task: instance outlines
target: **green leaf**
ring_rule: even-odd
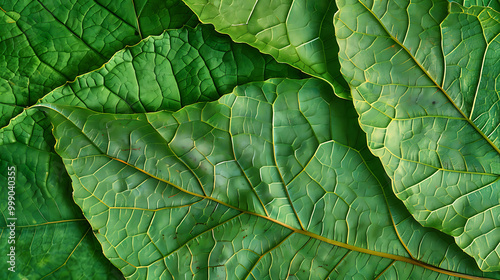
[[[116,52],[126,46],[138,43],[141,39],[153,34],[160,34],[164,29],[181,27],[185,24],[194,24],[193,14],[180,0],[172,1],[149,0],[101,1],[84,0],[74,1],[40,1],[22,0],[20,1],[1,1],[0,13],[0,127],[6,126],[10,119],[22,112],[23,108],[33,105],[37,100],[52,90],[77,76],[98,68]]]
[[[113,279],[123,279],[121,273],[100,253],[101,249],[81,211],[75,204],[71,196],[71,183],[59,156],[50,149],[54,142],[50,129],[50,123],[42,113],[30,110],[12,121],[10,126],[0,131],[0,138],[3,143],[0,147],[0,182],[4,187],[0,207],[2,214],[0,221],[0,231],[1,239],[0,246],[4,259],[1,266],[0,275],[1,279],[56,279],[94,279],[98,278]],[[14,216],[8,209],[8,178],[15,175]],[[11,252],[10,246],[15,246],[15,272],[10,271],[6,255]],[[11,230],[6,226],[15,221],[15,239],[10,239]],[[11,167],[15,167],[15,174],[9,173]],[[27,143],[15,142],[16,137]],[[13,217],[17,220],[8,219]]]
[[[165,111],[153,113],[123,115],[98,113],[82,108],[52,104],[41,104],[52,120],[57,141],[56,150],[61,156],[72,179],[75,199],[94,229],[107,257],[130,279],[214,278],[219,279],[357,279],[468,278],[484,276],[500,279],[499,274],[483,274],[448,236],[416,224],[391,192],[385,190],[387,180],[378,161],[367,151],[364,135],[356,124],[356,113],[348,101],[334,99],[330,86],[318,80],[275,79],[237,87],[234,91],[215,102],[192,104],[174,113]]]
[[[462,5],[467,7],[476,6],[490,7],[496,10],[496,11],[500,11],[500,2],[497,0],[451,0],[448,2],[456,2]]]
[[[183,0],[192,9],[203,23],[210,23],[214,25],[217,31],[230,35],[234,41],[247,43],[265,53],[270,54],[278,61],[287,63],[311,75],[325,80],[331,84],[336,95],[343,98],[350,98],[348,87],[341,75],[337,54],[338,46],[335,40],[335,34],[333,24],[333,17],[337,9],[334,1],[325,0],[309,1],[302,0],[254,1],[239,0],[229,1],[207,0]]]
[[[339,2],[340,9],[335,19],[337,38],[339,42],[342,71],[352,88],[352,94],[363,130],[367,133],[369,147],[382,161],[394,184],[394,191],[421,225],[438,229],[454,237],[457,244],[466,252],[474,257],[480,268],[486,271],[500,271],[500,149],[499,125],[500,99],[497,85],[500,71],[496,63],[499,53],[500,14],[490,8],[478,7],[465,8],[457,4],[450,4],[449,9],[447,1],[425,2],[417,3],[385,1],[370,2],[349,0]]]
[[[2,279],[123,279],[123,275],[101,254],[102,248],[90,231],[86,220],[83,218],[80,220],[66,221],[48,226],[44,224],[26,227],[17,227],[16,234],[24,236],[16,246],[18,248],[31,248],[26,251],[16,250],[16,264],[15,273],[8,270],[9,264],[2,264],[2,272],[0,272]],[[1,247],[6,256],[9,252],[9,246],[2,245]],[[2,229],[0,234],[3,236],[8,236],[9,230]],[[83,232],[83,235],[74,233],[80,233]],[[2,240],[7,241],[4,237]]]
[[[175,110],[184,105],[206,100],[217,100],[221,94],[230,92],[237,84],[252,80],[262,80],[272,77],[300,77],[305,75],[285,64],[279,64],[270,56],[261,54],[256,50],[246,45],[233,43],[227,36],[218,34],[211,27],[200,26],[195,29],[187,28],[166,31],[163,35],[150,37],[133,46],[120,51],[100,69],[77,78],[75,82],[66,84],[45,96],[41,101],[78,106],[109,113],[133,113],[160,110]],[[101,253],[101,249],[89,230],[89,226],[71,196],[71,183],[60,158],[52,151],[55,141],[50,130],[51,124],[39,110],[30,108],[19,115],[0,131],[0,171],[13,165],[18,167],[17,212],[18,226],[24,230],[17,233],[17,251],[20,256],[17,261],[23,268],[21,275],[43,276],[51,272],[60,273],[65,269],[84,274],[86,278],[94,279],[92,272],[111,278],[118,270],[109,268],[110,264]],[[0,219],[0,228],[5,230],[8,223],[7,199],[0,199],[0,206],[4,219]],[[5,268],[0,274],[1,278],[13,277]],[[0,182],[7,182],[6,174],[2,171],[0,175]],[[61,246],[52,248],[53,239],[59,240]],[[5,241],[0,245],[4,252],[9,246]],[[38,247],[33,248],[33,240],[37,240]],[[68,240],[58,237],[69,234]],[[85,264],[93,268],[79,267]],[[84,262],[70,262],[74,259]]]
[[[271,56],[262,54],[250,46],[232,42],[228,36],[217,33],[209,26],[201,25],[194,29],[187,27],[175,30],[168,30],[160,36],[152,36],[131,47],[117,52],[110,61],[101,68],[84,76],[78,77],[74,83],[70,83],[55,90],[38,102],[41,103],[58,103],[89,108],[95,111],[117,113],[152,112],[160,110],[176,110],[186,105],[202,101],[216,100],[221,96],[232,91],[235,86],[252,81],[262,81],[270,78],[281,77],[297,78],[306,77],[303,73],[285,64],[277,63]]]

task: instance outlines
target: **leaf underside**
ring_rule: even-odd
[[[75,200],[94,229],[107,257],[130,279],[164,279],[208,277],[235,279],[281,279],[290,278],[339,279],[357,277],[386,279],[419,277],[445,279],[479,276],[499,277],[481,273],[450,240],[411,221],[395,198],[384,191],[383,175],[374,176],[377,164],[366,151],[362,133],[355,127],[355,114],[348,101],[334,100],[330,86],[318,80],[276,79],[240,86],[215,102],[190,105],[174,112],[121,115],[96,113],[82,108],[50,104],[39,105],[51,116],[57,141],[56,151],[61,155],[73,182]]]
[[[139,113],[160,110],[176,110],[185,105],[201,101],[218,99],[220,95],[230,92],[237,84],[252,80],[263,80],[273,77],[303,77],[302,73],[284,64],[279,64],[270,56],[261,54],[256,50],[246,45],[233,43],[227,36],[218,34],[210,26],[200,26],[195,29],[187,28],[166,31],[163,35],[150,37],[133,46],[116,53],[102,68],[79,77],[74,81],[54,90],[39,101],[78,106],[109,113]],[[18,168],[16,207],[17,226],[26,229],[18,236],[18,251],[27,252],[19,257],[19,262],[25,265],[16,275],[35,275],[57,277],[65,270],[81,272],[83,278],[94,279],[93,273],[112,279],[120,274],[102,255],[102,250],[72,197],[70,181],[61,159],[53,150],[55,142],[51,132],[51,125],[44,114],[37,109],[29,108],[10,121],[9,125],[0,130],[0,168],[4,170],[13,165]],[[46,255],[51,243],[61,243],[57,251]],[[0,203],[4,217],[8,217],[6,199]],[[0,272],[0,278],[15,277],[5,269]],[[59,238],[70,233],[74,239],[70,242]],[[0,224],[6,234],[8,221],[3,219]],[[10,245],[6,242],[0,244],[2,250],[7,251]],[[0,173],[0,181],[7,182],[6,173]],[[42,244],[33,249],[33,239]],[[86,260],[82,263],[70,261],[74,259]],[[83,268],[84,264],[96,269]]]
[[[500,14],[493,9],[475,6],[468,8],[442,1],[414,3],[407,1],[350,1],[339,1],[339,11],[335,19],[337,38],[339,42],[342,71],[352,88],[352,95],[362,128],[367,133],[369,146],[372,152],[382,160],[386,171],[394,182],[393,190],[421,225],[435,228],[454,237],[457,244],[466,252],[474,257],[480,268],[486,271],[500,271],[500,145],[500,99],[498,88],[500,69],[496,64],[500,49]]]

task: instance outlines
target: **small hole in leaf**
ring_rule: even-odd
[[[138,34],[139,36],[139,32],[136,30],[134,34],[137,36]]]
[[[436,101],[432,101],[432,104],[436,104]]]

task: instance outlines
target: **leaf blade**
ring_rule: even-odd
[[[79,1],[72,4],[61,1],[22,1],[2,3],[0,14],[2,57],[0,61],[2,68],[0,72],[0,90],[2,94],[0,109],[2,113],[0,120],[0,127],[6,126],[10,119],[21,113],[23,108],[30,106],[55,88],[75,79],[79,75],[99,68],[117,51],[128,45],[133,45],[149,35],[159,34],[168,28],[179,28],[186,24],[196,24],[190,11],[181,1],[171,1],[167,4],[163,1],[140,0],[135,2],[141,8],[138,16],[134,13],[134,1],[113,1],[107,2]],[[142,22],[142,33],[137,33],[138,22]]]
[[[389,175],[394,182],[394,191],[418,221],[424,225],[436,228],[455,237],[458,245],[474,258],[483,270],[498,270],[495,258],[495,238],[491,235],[485,240],[483,234],[496,228],[492,223],[483,224],[480,232],[472,230],[472,226],[481,216],[474,216],[489,208],[495,216],[498,193],[494,189],[497,183],[499,154],[495,115],[499,113],[494,101],[497,95],[488,83],[488,76],[477,75],[482,66],[486,66],[482,53],[477,59],[473,52],[467,61],[471,69],[465,69],[463,63],[457,61],[464,57],[463,49],[471,45],[479,48],[474,52],[494,52],[494,48],[488,48],[488,42],[482,50],[478,45],[482,40],[472,39],[478,32],[479,22],[486,25],[482,28],[490,38],[495,31],[488,19],[493,19],[498,15],[492,9],[477,7],[467,9],[451,3],[449,14],[444,14],[427,26],[413,27],[411,35],[420,34],[420,41],[405,41],[406,36],[400,36],[391,28],[395,23],[380,16],[379,5],[369,6],[362,2],[343,2],[341,10],[337,16],[339,40],[342,50],[340,55],[343,72],[350,81],[363,129],[367,132],[371,151],[381,158]],[[363,10],[363,19],[377,26],[376,32],[360,33],[341,11],[345,9],[360,15]],[[415,4],[410,4],[397,12],[420,8],[430,15],[434,6]],[[386,53],[377,61],[363,62],[363,58],[372,57],[370,53],[374,48]],[[366,51],[356,47],[354,51],[349,51],[349,46],[368,43],[363,40],[374,43]],[[370,73],[383,70],[395,74],[380,78]],[[475,114],[488,114],[494,117],[489,122],[477,117],[471,118]],[[441,44],[436,44],[433,38],[443,38]],[[405,26],[410,26],[411,18],[403,22]],[[457,26],[459,22],[467,23],[461,29]],[[397,72],[405,73],[405,77],[397,77]],[[444,6],[448,2],[442,1],[439,5]],[[363,78],[360,71],[366,71]],[[464,36],[462,44],[459,36]]]
[[[334,1],[290,1],[286,0],[273,2],[253,1],[224,2],[212,1],[186,0],[185,3],[192,9],[202,22],[213,24],[217,31],[230,35],[235,41],[247,43],[264,53],[272,55],[277,61],[287,63],[313,76],[324,80],[331,84],[335,92],[339,97],[349,99],[348,87],[340,75],[337,57],[338,47],[334,39],[334,30],[331,20],[337,8]]]
[[[152,36],[131,47],[118,52],[100,69],[78,77],[73,83],[69,83],[52,91],[39,101],[78,106],[103,112],[116,113],[131,113],[178,109],[182,106],[204,100],[218,99],[219,95],[229,92],[236,84],[252,80],[261,80],[277,76],[302,77],[302,73],[284,64],[279,64],[269,56],[263,55],[246,45],[232,43],[227,37],[219,35],[209,27],[201,26],[195,29],[186,27],[178,30],[170,30],[159,36]],[[11,120],[9,125],[0,130],[0,168],[6,170],[7,166],[14,164],[18,166],[22,185],[18,190],[24,197],[19,197],[18,226],[32,228],[42,224],[48,230],[25,230],[18,240],[18,250],[30,252],[31,239],[41,240],[39,248],[42,253],[32,249],[34,257],[27,256],[19,259],[20,264],[31,263],[23,271],[26,275],[33,274],[35,270],[40,272],[53,270],[56,274],[66,270],[66,266],[59,268],[64,261],[57,258],[48,261],[40,256],[47,248],[45,242],[50,242],[46,232],[54,231],[51,236],[57,239],[66,232],[70,232],[74,236],[84,236],[90,225],[85,228],[74,226],[60,229],[55,225],[60,222],[75,219],[82,219],[81,210],[76,207],[70,191],[70,181],[60,158],[54,153],[53,146],[55,141],[50,131],[51,125],[44,114],[33,108],[29,108]],[[75,251],[75,256],[67,260],[66,265],[76,270],[82,264],[72,261],[93,254],[95,259],[86,261],[86,264],[95,266],[96,270],[85,268],[81,270],[89,278],[95,278],[92,273],[98,273],[102,267],[110,266],[109,262],[103,257],[90,232]],[[74,248],[68,247],[52,254],[69,255]],[[3,214],[7,218],[7,199],[0,203]],[[117,270],[113,268],[104,268],[112,279]],[[8,222],[4,219],[0,225],[5,228]],[[1,175],[1,180],[7,182],[7,178]],[[120,182],[116,182],[116,187],[120,189]],[[88,251],[80,250],[87,247]]]
[[[270,130],[280,130],[281,123],[271,121],[270,106],[277,112],[287,103],[291,111],[295,110],[292,100],[297,99],[345,109],[346,102],[333,103],[329,87],[316,80],[276,80],[239,86],[232,94],[224,96],[217,102],[187,106],[175,113],[168,112],[128,115],[100,114],[77,108],[46,104],[54,123],[58,151],[63,158],[74,184],[76,201],[82,208],[87,218],[99,232],[98,237],[107,255],[129,278],[140,278],[147,274],[172,278],[194,274],[214,277],[255,278],[264,277],[264,272],[274,277],[309,277],[312,270],[302,260],[326,257],[312,266],[319,268],[334,261],[338,266],[320,270],[320,277],[356,275],[372,278],[380,274],[395,275],[413,265],[421,273],[436,277],[440,274],[473,279],[481,276],[497,278],[496,274],[485,275],[479,272],[450,240],[443,242],[449,250],[432,249],[433,254],[422,256],[411,240],[417,232],[421,242],[444,240],[423,227],[404,231],[406,235],[399,235],[392,212],[395,198],[387,194],[366,163],[372,160],[366,152],[356,151],[353,147],[363,147],[363,141],[353,137],[346,140],[345,135],[331,135],[316,146],[313,159],[309,161],[321,166],[324,176],[306,165],[290,183],[282,180],[271,155],[261,155],[262,151],[273,154],[265,139],[273,138]],[[217,157],[218,151],[227,151],[226,139],[231,139],[233,145],[240,141],[244,151]],[[310,112],[308,120],[315,124],[329,123],[330,119],[318,111],[318,119]],[[107,127],[117,126],[120,122],[122,133],[97,133]],[[443,265],[441,257],[449,251],[453,261],[444,265],[449,271],[434,266]],[[132,220],[140,221],[139,225],[130,228],[131,234],[122,234]],[[288,259],[292,259],[290,268],[272,265]],[[363,267],[351,267],[355,260],[371,264]],[[125,181],[118,192],[111,184],[117,181]],[[301,200],[304,190],[308,190],[311,202]],[[344,112],[331,112],[336,118]],[[459,267],[468,262],[466,270]],[[235,162],[228,169],[227,162]],[[247,163],[253,159],[254,167]],[[430,264],[421,263],[425,258]],[[318,192],[318,186],[326,189]],[[207,119],[203,116],[217,116]],[[252,142],[247,140],[253,134]]]

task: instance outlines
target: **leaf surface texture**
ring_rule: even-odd
[[[158,35],[168,28],[179,28],[186,24],[193,25],[198,23],[190,9],[180,1],[134,0],[111,1],[107,0],[38,1],[24,0],[0,1],[0,84],[0,127],[7,125],[10,119],[22,112],[23,108],[33,105],[37,100],[65,82],[74,80],[77,76],[96,69],[109,60],[114,53],[128,45],[133,45],[150,35]]]
[[[356,116],[348,101],[334,99],[329,85],[318,80],[273,79],[268,81],[243,85],[214,102],[189,105],[177,111],[122,115],[97,113],[86,109],[61,105],[41,104],[52,120],[57,141],[56,150],[61,156],[73,182],[75,200],[94,229],[107,257],[130,279],[171,279],[179,277],[231,279],[284,279],[288,277],[326,279],[358,277],[392,279],[397,276],[448,279],[460,277],[472,279],[476,276],[499,277],[481,273],[464,253],[446,236],[420,226],[412,220],[396,198],[389,193],[378,161],[367,152],[363,132],[350,126],[356,122]]]
[[[500,14],[493,9],[475,6],[467,8],[444,1],[411,3],[407,1],[340,1],[336,22],[342,71],[351,85],[354,102],[363,129],[367,134],[369,147],[374,154],[381,158],[387,172],[393,181],[393,190],[421,225],[435,228],[454,237],[459,247],[475,258],[480,268],[487,271],[500,270],[500,150],[499,123],[500,100],[497,86],[500,70],[496,64],[499,53]]]
[[[337,9],[334,1],[324,0],[314,1],[298,0],[260,1],[256,0],[250,1],[243,0],[229,1],[203,0],[183,0],[192,9],[203,23],[210,23],[214,25],[217,31],[230,35],[233,40],[247,43],[265,53],[271,54],[278,61],[287,63],[311,75],[325,80],[333,86],[335,94],[343,98],[349,99],[349,88],[340,74],[337,54],[338,46],[335,40],[335,34],[333,24],[333,17]]]
[[[168,31],[160,36],[149,37],[135,46],[120,51],[100,69],[77,78],[74,83],[69,83],[51,92],[40,101],[77,106],[109,113],[139,113],[160,110],[177,110],[182,106],[200,101],[218,99],[220,95],[230,92],[237,84],[252,80],[262,80],[272,77],[300,77],[304,75],[287,65],[278,63],[270,56],[261,54],[256,50],[246,45],[233,43],[227,36],[216,33],[211,27],[201,26],[195,29],[187,28]],[[20,263],[25,264],[19,275],[62,277],[61,271],[75,271],[74,278],[79,278],[78,273],[89,279],[95,279],[94,275],[113,278],[117,271],[102,255],[101,249],[80,210],[74,203],[71,191],[71,182],[60,158],[53,150],[55,141],[51,133],[51,125],[44,114],[37,109],[29,108],[17,116],[5,127],[0,130],[0,167],[4,170],[13,165],[18,166],[17,191],[17,203],[18,227],[23,230],[18,233],[18,252],[23,251],[19,258]],[[1,200],[0,205],[5,218],[0,220],[0,226],[7,235],[7,200]],[[0,274],[5,278],[14,276],[5,268]],[[0,245],[6,252],[9,244],[4,242]],[[0,180],[7,182],[6,174],[1,173]],[[69,235],[68,240],[61,237]],[[95,269],[84,268],[88,265]],[[52,242],[60,245],[51,246]],[[73,262],[72,259],[84,261]]]

